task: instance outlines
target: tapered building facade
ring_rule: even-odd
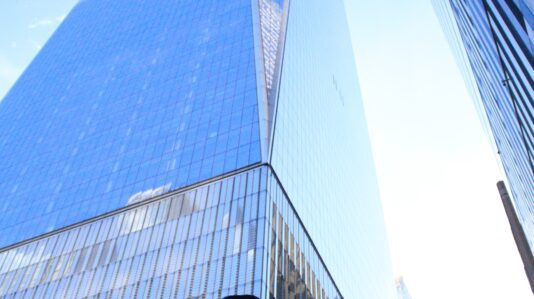
[[[412,297],[409,292],[408,288],[405,283],[403,277],[399,277],[395,280],[397,292],[397,298],[400,299],[412,299]]]
[[[130,1],[80,0],[0,104],[0,297],[57,298],[113,298],[117,297],[216,298],[239,294],[270,298],[394,298],[394,288],[382,215],[343,1],[295,0],[215,0]]]
[[[512,198],[514,213],[518,215],[520,227],[527,239],[531,257],[534,247],[534,30],[534,3],[529,0],[433,0],[437,14],[442,23],[467,84],[478,108],[483,122],[491,134],[496,153],[502,164]]]

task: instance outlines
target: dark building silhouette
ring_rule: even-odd
[[[522,227],[515,209],[504,182],[500,181],[497,185],[510,225],[517,247],[524,265],[524,267],[531,289],[534,294],[534,258],[525,233]]]

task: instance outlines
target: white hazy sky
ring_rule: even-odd
[[[467,92],[429,0],[346,0],[353,41],[369,127],[388,230],[395,274],[403,276],[414,299],[433,298],[508,298],[512,299],[533,298],[495,185],[502,177],[488,138],[481,125],[474,105]]]
[[[465,298],[504,299],[520,299],[532,297],[495,184],[502,177],[471,100],[468,95],[430,4],[430,0],[345,0],[352,32],[361,88],[363,93],[389,235],[394,271],[398,275],[403,275],[414,299]],[[5,94],[72,6],[77,0],[18,0],[0,2],[0,99]]]

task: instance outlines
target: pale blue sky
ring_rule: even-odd
[[[476,113],[431,7],[430,0],[346,0],[361,86],[365,103],[388,230],[395,274],[403,274],[414,299],[433,298],[532,298],[495,185],[502,176]],[[19,0],[0,2],[0,97],[4,96],[19,75],[31,61],[76,0]]]
[[[77,0],[52,0],[48,1],[38,0],[17,0],[13,1],[0,1],[0,97],[3,97],[12,84],[33,58],[63,18],[74,4]]]

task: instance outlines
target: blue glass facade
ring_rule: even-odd
[[[272,145],[272,165],[300,215],[344,295],[348,298],[394,298],[395,292],[382,213],[362,100],[360,93],[343,1],[339,0],[329,1],[327,7],[321,0],[296,0],[290,2],[284,53]]]
[[[517,213],[530,244],[531,252],[534,248],[534,80],[534,16],[531,1],[515,0],[478,0],[474,1],[443,0],[434,2],[438,15],[449,32],[450,39],[457,54],[465,63],[464,74],[471,86],[476,87],[475,101],[482,112],[483,122],[487,123],[492,133],[496,149],[503,166]]]
[[[2,199],[0,206],[0,247],[125,206],[132,195],[157,189],[172,190],[260,161],[260,151],[251,1],[168,1],[155,5],[149,1],[118,1],[93,0],[80,1],[0,104],[0,192]]]
[[[101,219],[88,221],[66,231],[53,234],[8,251],[0,252],[0,298],[132,298],[219,298],[235,294],[250,294],[262,298],[341,298],[339,291],[325,267],[307,233],[270,168],[262,166],[205,185],[162,197],[136,207],[132,206]]]
[[[253,294],[261,298],[394,298],[395,293],[377,185],[346,18],[342,0],[326,3],[318,0],[252,0],[218,1],[210,0],[134,1],[86,0],[79,2],[0,105],[0,214],[0,265],[0,297],[38,297],[99,298],[132,297],[219,298],[234,294]]]

